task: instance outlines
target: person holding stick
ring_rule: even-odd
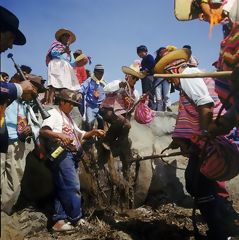
[[[19,84],[15,83],[11,83],[0,81],[0,152],[5,153],[7,152],[8,144],[8,134],[5,121],[5,109],[10,103],[16,99],[20,98],[24,94],[31,94],[36,93],[34,88],[30,81],[24,81]],[[1,38],[0,45],[0,53],[5,52],[8,48],[12,49],[13,45],[23,45],[26,43],[26,39],[23,33],[19,29],[19,19],[14,14],[4,7],[0,6],[0,40]]]
[[[191,79],[187,78],[179,78],[175,77],[168,80],[173,83],[176,89],[180,91],[179,110],[175,128],[172,136],[173,140],[169,147],[175,149],[179,147],[182,149],[182,152],[189,152],[189,161],[185,172],[186,188],[189,193],[193,196],[198,207],[208,226],[209,230],[207,233],[209,239],[227,240],[230,234],[225,227],[227,221],[231,220],[230,216],[226,216],[224,212],[226,205],[222,198],[223,195],[228,195],[223,182],[218,182],[205,177],[200,171],[199,173],[198,165],[201,161],[200,157],[201,147],[196,143],[195,138],[203,138],[207,137],[209,125],[219,112],[221,105],[220,101],[215,91],[215,85],[213,80],[209,78],[195,78]],[[184,48],[182,49],[178,49],[168,53],[159,60],[154,69],[156,73],[161,73],[165,72],[170,74],[179,73],[187,74],[200,72],[197,68],[190,68],[187,63],[191,56],[191,50]]]
[[[218,1],[212,0],[197,0],[194,8],[192,14],[196,12],[201,12],[198,17],[202,20],[209,22],[211,27],[215,24],[223,23],[224,37],[221,43],[221,47],[218,61],[217,62],[217,67],[218,71],[232,71],[231,77],[219,78],[215,78],[216,87],[216,91],[222,102],[227,111],[225,114],[220,116],[217,120],[212,122],[208,129],[211,135],[215,136],[228,133],[235,127],[239,127],[239,0]]]

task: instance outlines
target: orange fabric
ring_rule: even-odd
[[[211,37],[213,28],[213,26],[220,23],[222,19],[221,14],[220,14],[213,9],[211,9],[210,22],[209,37]]]

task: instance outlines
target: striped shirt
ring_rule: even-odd
[[[194,101],[190,101],[187,96],[185,96],[182,92],[180,95],[179,105],[179,109],[175,128],[172,137],[185,138],[190,139],[195,135],[199,135],[200,133],[199,116],[198,110],[197,112],[196,106],[200,106]],[[221,105],[221,103],[215,91],[215,83],[213,79],[209,78],[208,78],[203,79],[203,80],[208,89],[208,92],[214,103],[213,115],[214,119],[217,115],[220,109]],[[212,102],[208,96],[206,95],[200,97],[207,99],[202,105]],[[191,79],[190,80],[193,86],[195,79]],[[182,89],[184,90],[183,87],[182,85]]]

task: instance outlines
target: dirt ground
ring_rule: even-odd
[[[25,209],[15,213],[11,216],[2,213],[2,232],[1,240],[51,240],[55,239],[64,240],[127,240],[153,240],[157,239],[164,240],[194,240],[194,235],[192,221],[192,209],[180,207],[172,203],[164,203],[156,209],[146,205],[136,209],[118,209],[110,206],[103,208],[87,208],[85,214],[85,218],[89,224],[86,226],[77,226],[73,231],[65,233],[60,233],[52,232],[48,218],[42,211],[38,211],[34,209]],[[198,210],[196,214],[197,225],[199,230],[202,235],[205,235],[207,228],[202,220]]]

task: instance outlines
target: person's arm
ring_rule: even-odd
[[[206,85],[202,78],[196,78],[194,79],[180,79],[180,82],[182,90],[184,91],[188,98],[192,100],[196,106],[197,109],[199,114],[199,119],[200,127],[201,131],[208,130],[208,126],[212,120],[213,116],[213,110],[214,102],[209,93]]]
[[[40,135],[43,137],[51,139],[53,138],[54,139],[59,140],[66,146],[70,144],[71,142],[72,144],[73,139],[70,138],[66,135],[62,133],[53,132],[50,127],[46,126],[45,126],[40,129]]]
[[[94,136],[101,137],[105,136],[105,131],[101,129],[93,129],[93,130],[86,132],[85,133],[83,137],[84,138],[89,138]]]
[[[19,84],[17,87],[17,85],[13,83],[9,83],[1,81],[0,82],[0,101],[4,101],[10,99],[10,100],[14,100],[17,99],[18,96],[21,96],[22,92],[21,86]]]

